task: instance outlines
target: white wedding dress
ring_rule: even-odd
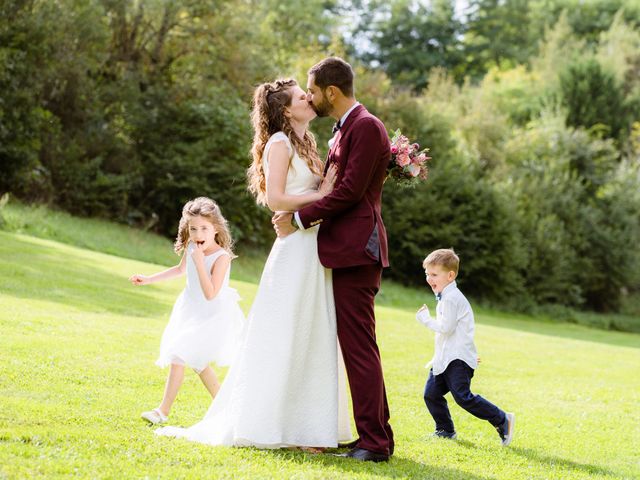
[[[344,369],[337,339],[331,272],[320,264],[317,251],[317,226],[276,240],[266,262],[256,296],[248,317],[245,336],[237,357],[233,362],[219,392],[202,421],[189,428],[166,427],[156,430],[156,434],[180,437],[207,444],[233,446],[253,446],[261,448],[277,448],[293,446],[332,447],[351,438]],[[298,195],[316,190],[320,179],[311,172],[306,163],[294,152],[286,183],[286,194]],[[291,144],[284,133],[278,132],[272,136],[266,145],[263,157],[265,175],[270,175],[266,160],[271,144],[283,140],[291,150]]]

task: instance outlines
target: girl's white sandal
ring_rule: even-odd
[[[146,420],[152,424],[162,424],[168,422],[168,417],[163,414],[158,409],[154,409],[150,411],[146,411],[141,414],[141,417]]]

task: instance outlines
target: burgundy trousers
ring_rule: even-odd
[[[333,269],[333,286],[337,318],[337,333],[343,355],[350,387],[355,421],[359,437],[358,447],[374,452],[392,455],[394,448],[393,433],[389,423],[389,411],[379,351],[376,340],[374,308],[374,299],[380,287],[382,268],[379,264]]]

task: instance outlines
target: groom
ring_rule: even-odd
[[[354,75],[351,66],[339,57],[329,57],[314,66],[308,71],[307,98],[319,117],[330,116],[337,120],[326,165],[336,164],[339,170],[333,193],[293,214],[277,214],[273,220],[278,236],[285,236],[300,228],[304,229],[321,224],[318,236],[318,250],[321,263],[327,268],[333,269],[333,286],[337,318],[337,331],[351,389],[355,421],[359,438],[344,456],[367,461],[387,461],[394,450],[393,432],[389,424],[389,412],[379,351],[376,341],[374,307],[374,298],[380,287],[382,267],[388,267],[386,231],[381,216],[381,195],[387,167],[390,160],[390,144],[386,130],[381,121],[367,111],[354,97],[353,80]]]

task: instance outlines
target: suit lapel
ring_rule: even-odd
[[[356,118],[357,118],[363,113],[367,111],[364,106],[360,104],[352,110],[338,132],[339,136],[344,136],[352,126]]]
[[[340,129],[336,133],[334,137],[335,139],[329,150],[329,155],[328,160],[330,160],[333,155],[334,150],[337,148],[340,143],[340,141],[347,133],[353,124],[356,118],[359,117],[362,112],[367,110],[362,105],[358,105],[357,107],[353,109],[349,115]]]
[[[367,112],[364,106],[360,104],[350,113],[344,123],[335,135],[335,139],[329,151],[325,165],[325,173],[333,159],[334,153],[340,142],[343,136],[345,136],[353,124],[356,118],[360,116],[363,112]]]
[[[332,154],[336,148],[342,136],[342,134],[339,130],[334,136],[334,140],[330,148],[329,153]]]

